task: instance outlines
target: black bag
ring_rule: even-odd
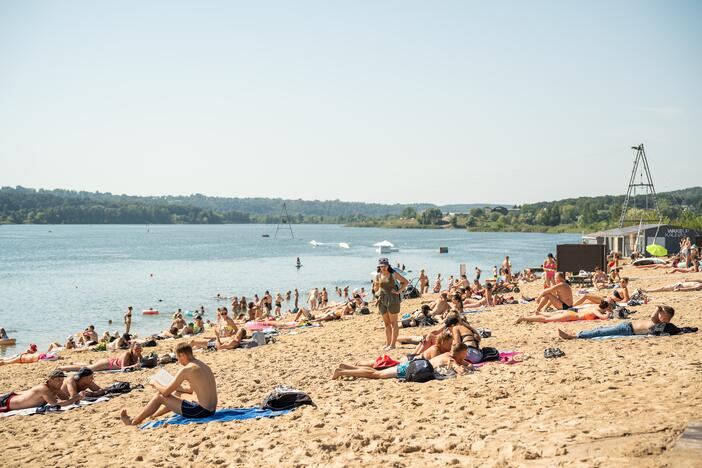
[[[289,387],[280,385],[275,387],[271,393],[263,400],[261,408],[275,410],[284,410],[293,408],[304,405],[311,405],[316,406],[313,402],[308,394],[302,391]]]
[[[435,378],[434,373],[434,369],[429,360],[423,359],[415,359],[409,363],[406,372],[405,380],[409,382],[426,382]]]
[[[499,352],[496,348],[492,347],[483,347],[481,350],[483,356],[481,362],[484,362],[495,361],[499,360]]]
[[[132,390],[131,386],[129,382],[123,382],[119,381],[115,382],[106,388],[105,391],[108,394],[119,394],[128,393]]]
[[[157,346],[157,342],[156,341],[152,339],[153,340],[148,340],[143,343],[142,346],[143,347],[155,347]]]
[[[361,315],[368,315],[371,313],[369,309],[369,308],[364,306],[360,308],[358,313]]]
[[[437,320],[432,317],[426,316],[420,316],[420,317],[416,319],[416,325],[422,327],[433,326],[437,324],[438,324]]]
[[[144,357],[141,358],[141,367],[144,368],[153,368],[157,366],[158,364],[158,355],[154,353],[152,353],[148,356]]]

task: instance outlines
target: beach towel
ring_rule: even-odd
[[[478,363],[472,365],[476,368],[481,367],[487,364],[493,363],[508,364],[508,365],[517,364],[521,362],[521,360],[515,358],[523,353],[522,352],[514,351],[499,351],[499,360]]]
[[[97,398],[85,399],[75,404],[62,407],[59,406],[45,405],[38,407],[10,411],[4,413],[0,413],[0,417],[17,416],[23,416],[41,414],[58,413],[67,411],[81,407],[110,400],[110,395]]]
[[[488,308],[483,308],[481,309],[473,309],[465,310],[464,309],[463,314],[473,314],[490,311],[492,309]]]
[[[654,336],[652,335],[612,335],[610,336],[604,336],[598,337],[588,338],[588,340],[605,340],[609,339],[630,338],[648,338]]]
[[[196,419],[186,418],[180,415],[176,415],[169,418],[148,422],[138,427],[141,429],[151,429],[167,425],[202,424],[217,421],[221,422],[241,420],[277,417],[291,412],[293,410],[281,410],[275,411],[268,409],[262,409],[258,407],[252,407],[250,408],[233,408],[217,410],[214,415],[206,418]]]

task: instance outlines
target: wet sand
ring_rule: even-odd
[[[583,322],[560,324],[513,324],[517,317],[535,308],[533,304],[500,306],[468,317],[473,325],[491,329],[493,336],[483,341],[483,345],[524,352],[525,361],[516,365],[490,364],[467,376],[422,384],[402,383],[396,380],[330,380],[333,369],[340,363],[374,358],[382,353],[383,338],[379,315],[359,316],[293,335],[281,336],[275,344],[255,349],[197,354],[214,369],[219,386],[220,407],[257,406],[276,384],[287,384],[308,392],[318,406],[302,408],[275,419],[165,427],[145,431],[121,424],[118,411],[126,407],[133,416],[154,393],[149,387],[99,404],[61,414],[0,419],[3,465],[136,466],[242,465],[409,466],[427,465],[494,466],[680,466],[671,459],[670,449],[689,421],[702,420],[702,332],[678,336],[637,339],[561,341],[556,334],[559,327],[575,331],[613,323]],[[702,292],[655,294],[653,303],[637,307],[635,318],[650,316],[658,302],[676,308],[675,324],[682,327],[702,325]],[[25,389],[40,382],[57,362],[0,367],[0,392]],[[632,277],[631,289],[680,281],[684,278],[702,278],[702,274],[664,275],[662,270],[643,271],[626,268],[623,275]],[[124,374],[98,374],[96,381],[105,386],[117,380],[146,384],[154,369]],[[63,353],[61,364],[76,360],[105,358],[106,353]],[[567,354],[561,359],[544,359],[543,349],[558,346]],[[536,295],[541,286],[536,282],[523,287],[525,294]],[[413,349],[410,345],[391,352],[396,359]],[[416,308],[420,300],[404,301],[403,310]],[[162,341],[156,351],[162,353],[175,344]],[[423,329],[403,329],[400,334],[416,334]],[[701,460],[686,460],[692,466],[702,466]],[[165,367],[175,374],[177,363]]]

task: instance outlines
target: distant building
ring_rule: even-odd
[[[504,207],[500,206],[496,206],[491,209],[492,212],[497,212],[503,215],[507,215],[508,211],[508,209]]]
[[[638,241],[638,250],[645,253],[645,247],[654,243],[664,247],[671,253],[678,253],[680,240],[685,237],[690,237],[694,243],[698,242],[699,233],[691,229],[670,225],[647,224],[639,227],[638,225],[596,232],[583,236],[583,242],[589,244],[605,244],[608,252],[618,251],[624,256],[628,256],[636,250],[637,240],[637,234],[641,237]]]

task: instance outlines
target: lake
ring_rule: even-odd
[[[0,353],[14,354],[33,341],[43,350],[50,341],[64,341],[68,335],[94,323],[98,332],[123,330],[122,317],[128,305],[134,306],[133,329],[140,334],[156,332],[167,326],[171,312],[178,308],[190,311],[203,304],[207,312],[205,318],[213,319],[216,306],[230,304],[213,299],[217,293],[250,297],[269,289],[272,294],[298,288],[304,298],[311,287],[362,286],[369,286],[379,255],[371,245],[389,239],[399,251],[388,255],[392,264],[405,263],[409,279],[417,276],[421,268],[426,268],[432,284],[437,272],[445,278],[459,273],[459,263],[466,263],[470,278],[476,265],[487,275],[509,254],[515,270],[537,265],[560,243],[579,243],[581,236],[576,234],[504,233],[471,233],[464,230],[431,230],[352,228],[335,225],[293,225],[294,240],[285,229],[274,239],[276,225],[49,225],[2,225],[0,229],[0,325],[19,341],[16,347],[0,348]],[[140,311],[151,307],[160,310],[161,316],[143,316]],[[439,246],[449,247],[448,254],[439,254]],[[296,257],[301,257],[302,269],[295,268]],[[348,243],[349,249],[341,248],[338,243]],[[315,247],[309,243],[313,240],[323,244]]]

